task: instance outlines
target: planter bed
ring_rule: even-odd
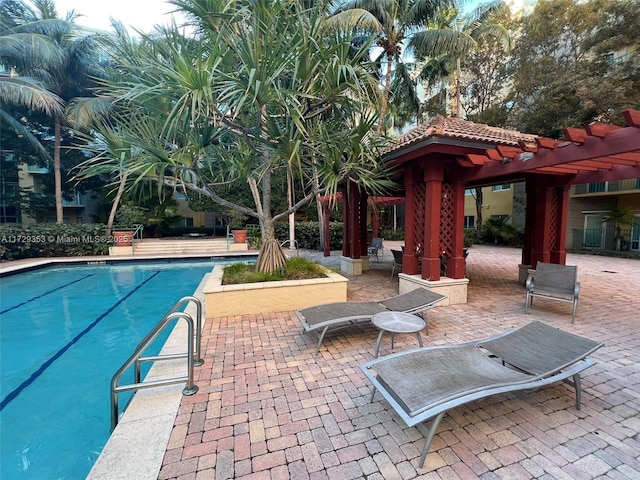
[[[222,276],[225,266],[216,266],[204,287],[206,318],[242,315],[295,310],[319,304],[331,302],[342,302],[347,300],[347,285],[348,279],[338,274],[328,271],[325,278],[254,283],[230,285],[222,285]]]

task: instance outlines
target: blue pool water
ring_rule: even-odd
[[[181,297],[193,294],[205,274],[213,269],[214,261],[201,262],[182,262],[53,267],[0,278],[0,476],[2,480],[25,479],[81,479],[86,477],[110,435],[109,399],[111,377],[149,331]],[[159,338],[147,353],[157,353],[171,330],[167,328],[165,338]],[[121,405],[126,405],[127,395],[120,394]]]

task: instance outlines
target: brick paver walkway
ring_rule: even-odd
[[[559,383],[534,392],[498,395],[454,409],[443,419],[423,469],[417,467],[424,439],[416,428],[408,428],[381,397],[369,402],[371,389],[358,366],[372,359],[377,330],[371,326],[348,329],[328,335],[319,354],[315,355],[316,336],[304,334],[293,312],[278,312],[232,318],[207,319],[203,340],[206,364],[197,370],[198,394],[183,398],[160,474],[161,479],[356,479],[553,479],[640,479],[640,261],[584,255],[568,255],[567,264],[577,265],[582,287],[576,322],[571,326],[571,304],[536,300],[529,316],[524,314],[524,287],[517,282],[518,249],[474,246],[468,259],[468,304],[435,308],[429,312],[429,336],[423,336],[425,345],[456,343],[482,338],[536,320],[604,342],[605,346],[593,355],[599,364],[584,372],[582,410],[575,410],[573,389]],[[385,242],[385,255],[364,276],[350,278],[349,298],[353,300],[385,298],[397,292],[397,278],[391,279],[390,242]],[[394,351],[415,347],[415,335],[397,336]],[[381,355],[391,353],[386,336],[381,348]],[[337,262],[337,253],[327,261]]]

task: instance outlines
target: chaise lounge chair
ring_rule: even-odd
[[[302,325],[305,332],[320,330],[316,354],[318,352],[325,335],[330,328],[342,328],[351,325],[360,320],[370,320],[377,313],[388,311],[399,311],[414,314],[422,313],[433,307],[439,302],[447,297],[421,287],[404,294],[389,298],[379,302],[336,302],[318,305],[295,311],[295,313]]]
[[[575,388],[576,406],[580,410],[581,394],[580,372],[595,364],[588,356],[604,344],[556,329],[538,321],[534,321],[523,327],[482,341],[450,346],[427,347],[394,354],[361,365],[361,369],[374,386],[371,401],[378,390],[408,426],[417,426],[426,438],[419,465],[422,469],[431,442],[445,413],[452,408],[495,394],[512,391],[535,389],[561,380]],[[429,420],[431,424],[428,429],[424,423]]]
[[[384,239],[380,237],[374,237],[371,244],[368,248],[368,254],[369,256],[374,255],[376,258],[377,261],[379,258],[379,252],[383,252],[384,248],[383,243]]]

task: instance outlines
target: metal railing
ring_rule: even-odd
[[[134,352],[113,376],[111,383],[111,429],[116,428],[119,418],[118,394],[122,392],[169,385],[187,382],[182,392],[185,396],[192,395],[198,391],[198,387],[193,382],[193,367],[205,363],[201,357],[201,329],[202,307],[200,300],[192,296],[186,296],[176,303],[137,346]],[[143,353],[171,321],[183,319],[187,322],[187,353],[158,355],[142,357]],[[141,364],[147,362],[155,362],[165,360],[176,360],[187,358],[187,376],[155,380],[141,381]],[[134,369],[134,383],[125,385],[119,385],[120,378],[132,365]],[[186,302],[193,302],[196,306],[196,320],[189,314],[176,311]]]
[[[299,250],[298,241],[294,239],[295,240],[291,240],[289,239],[284,241],[280,244],[283,249],[288,244],[290,249],[295,249],[296,251],[296,255],[299,256]]]
[[[627,179],[602,182],[598,182],[586,184],[577,184],[574,188],[574,194],[579,195],[605,193],[611,193],[640,190],[640,178],[635,178],[633,179]]]
[[[596,228],[594,229],[572,229],[572,242],[573,250],[584,250],[610,252],[640,252],[640,230],[635,228],[631,229]]]

